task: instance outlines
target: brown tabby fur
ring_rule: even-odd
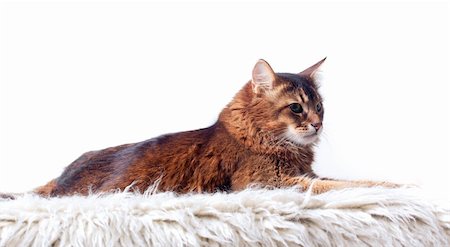
[[[298,186],[306,190],[310,185],[316,194],[332,189],[353,186],[372,186],[386,183],[327,180],[317,179],[311,168],[314,155],[313,144],[302,145],[281,137],[288,125],[296,126],[301,133],[309,124],[315,124],[321,128],[323,109],[319,112],[314,108],[321,100],[313,75],[323,60],[299,74],[273,74],[269,65],[260,59],[259,66],[267,66],[262,69],[272,80],[270,84],[258,83],[258,74],[254,74],[253,81],[248,82],[221,113],[216,123],[208,128],[166,135],[134,144],[127,144],[98,151],[87,152],[67,167],[61,176],[34,191],[42,196],[57,196],[77,194],[87,194],[91,191],[95,192],[119,189],[123,190],[128,186],[143,191],[158,181],[158,189],[165,191],[169,190],[181,193],[194,192],[234,191],[243,189],[252,184],[274,187]],[[300,102],[305,110],[304,114],[295,114],[287,107],[294,102]]]

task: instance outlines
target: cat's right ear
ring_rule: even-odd
[[[324,58],[315,64],[299,73],[298,73],[299,75],[311,78],[314,78],[315,74],[319,71],[320,66],[324,63],[327,57]]]
[[[270,66],[265,60],[261,59],[260,59],[255,65],[253,69],[252,76],[252,88],[254,93],[256,93],[267,90],[271,90],[273,88],[275,80],[276,80],[276,76],[274,72]]]

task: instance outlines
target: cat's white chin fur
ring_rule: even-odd
[[[285,133],[286,138],[290,141],[298,145],[302,145],[304,146],[313,144],[317,142],[319,138],[319,136],[322,130],[322,127],[316,134],[316,131],[311,127],[313,126],[310,127],[308,132],[304,133],[301,133],[296,130],[293,126],[288,126],[288,127]]]

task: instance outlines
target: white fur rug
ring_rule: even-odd
[[[329,192],[321,195],[311,195],[299,192],[294,189],[274,190],[250,189],[236,193],[197,194],[180,196],[170,193],[158,193],[141,196],[128,193],[45,199],[30,195],[26,195],[14,200],[0,200],[0,246],[220,246],[430,246],[450,246],[450,210],[418,198],[414,189],[357,188]]]

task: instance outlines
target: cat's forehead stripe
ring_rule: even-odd
[[[300,93],[299,95],[302,101],[303,102],[305,103],[309,101],[309,99],[307,95],[305,93],[303,89],[303,88],[300,89]]]
[[[274,98],[278,99],[283,98],[283,95],[287,94],[285,93],[291,91],[287,85],[278,85],[278,86],[272,89],[272,94]],[[299,92],[297,99],[298,102],[306,103],[307,101],[307,99],[305,99],[305,95],[304,92]]]
[[[292,88],[299,90],[300,96],[303,102],[306,102],[310,100],[313,100],[319,97],[315,91],[315,90],[305,78],[300,77],[300,76],[295,74],[281,73],[277,73],[278,76],[284,81],[289,83]],[[286,89],[286,86],[282,87]]]
[[[271,90],[275,93],[273,94],[276,94],[278,96],[282,94],[282,93],[286,91],[287,87],[284,85],[281,85],[277,86]]]

